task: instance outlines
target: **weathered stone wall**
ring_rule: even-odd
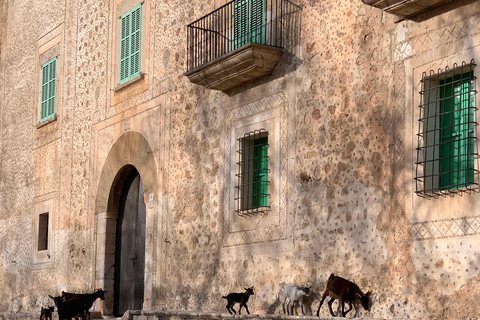
[[[0,314],[6,316],[34,314],[50,302],[47,294],[56,295],[63,290],[85,292],[98,287],[109,288],[106,302],[95,306],[106,313],[112,313],[114,244],[107,239],[114,237],[118,204],[112,203],[122,188],[112,182],[125,165],[136,165],[144,182],[147,208],[146,275],[144,309],[226,312],[222,295],[254,285],[255,294],[248,303],[252,313],[278,313],[282,310],[281,287],[286,283],[313,285],[310,309],[315,312],[327,278],[331,272],[356,281],[362,289],[376,292],[376,301],[369,316],[382,318],[457,319],[478,315],[474,304],[478,296],[478,233],[475,194],[420,203],[411,186],[419,85],[416,75],[437,65],[443,66],[477,57],[479,4],[472,1],[459,1],[411,20],[396,22],[396,18],[357,1],[296,1],[302,7],[299,43],[288,48],[272,74],[224,93],[193,85],[186,79],[186,25],[226,3],[222,1],[178,1],[144,0],[143,79],[120,89],[115,82],[117,12],[122,9],[123,1],[0,1],[0,247],[0,282],[6,298],[0,300]],[[272,128],[275,169],[272,173],[276,199],[270,217],[239,218],[231,210],[236,132],[263,122]],[[57,118],[46,125],[38,126],[39,61],[53,52],[58,56]],[[35,256],[36,216],[46,207],[52,219],[50,258]],[[454,211],[457,204],[470,206],[471,213]],[[320,315],[329,315],[325,305]]]

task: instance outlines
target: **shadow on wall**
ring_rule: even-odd
[[[410,18],[405,19],[410,20],[419,23],[419,22],[423,22],[435,17],[443,14],[450,11],[460,8],[469,4],[471,4],[476,2],[479,0],[451,0],[451,3],[445,4],[440,6],[436,8],[430,9],[427,11]]]

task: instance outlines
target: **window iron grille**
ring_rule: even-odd
[[[475,99],[476,92],[474,71],[476,64],[472,59],[470,63],[463,62],[460,67],[456,64],[451,68],[440,69],[435,73],[432,69],[429,74],[425,72],[422,75],[420,96],[418,137],[417,158],[415,172],[415,191],[417,195],[427,198],[450,195],[479,190],[479,181],[477,135],[476,106]]]
[[[261,214],[265,214],[270,210],[269,201],[271,196],[268,191],[270,184],[268,177],[270,172],[268,151],[269,147],[268,138],[268,133],[265,129],[261,129],[245,133],[242,138],[237,139],[238,143],[238,147],[237,151],[238,157],[236,178],[237,176],[237,183],[235,187],[235,212],[240,216],[248,216]]]

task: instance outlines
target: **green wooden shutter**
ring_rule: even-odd
[[[252,204],[253,208],[260,207],[268,206],[268,137],[263,137],[265,138],[255,139],[254,152],[253,185],[253,191]]]
[[[240,47],[247,43],[252,42],[265,44],[265,27],[264,23],[265,17],[265,0],[236,0],[234,4],[234,27],[233,48],[235,49]]]
[[[452,77],[440,82],[440,148],[439,153],[440,157],[439,166],[440,178],[439,183],[440,189],[447,189],[464,187],[469,185],[474,182],[474,157],[473,153],[474,143],[473,115],[473,71],[465,74]]]
[[[44,121],[54,116],[55,114],[55,102],[56,80],[56,63],[57,59],[53,58],[42,66],[42,80],[41,95],[41,99],[40,122]]]
[[[140,55],[141,45],[141,4],[140,4],[125,14],[121,16],[120,63],[120,83],[125,82],[140,74],[140,67],[141,59]]]
[[[234,49],[235,49],[243,45],[247,42],[247,38],[248,30],[247,28],[248,24],[248,4],[249,0],[236,0],[234,4],[234,38],[233,45]]]
[[[250,0],[250,33],[251,31],[250,40],[252,42],[264,44],[265,42],[265,26],[264,22],[265,18],[265,0]]]

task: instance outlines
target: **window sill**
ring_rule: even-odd
[[[119,84],[112,90],[115,92],[116,92],[120,91],[129,86],[137,82],[143,81],[145,77],[145,73],[140,73],[139,75],[121,84]]]
[[[44,121],[40,122],[36,125],[36,129],[39,129],[48,125],[57,121],[57,115],[54,115],[54,116]]]

